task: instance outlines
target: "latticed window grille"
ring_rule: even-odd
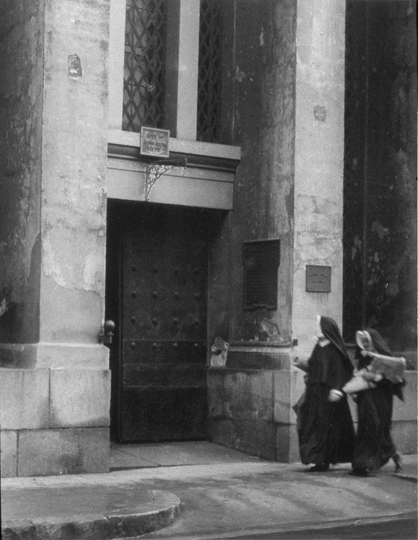
[[[222,38],[221,0],[201,0],[200,13],[199,54],[198,89],[197,134],[198,140],[206,142],[220,142],[221,100]]]
[[[123,130],[139,132],[141,126],[164,127],[165,75],[166,27],[166,0],[126,0],[126,7],[124,91],[123,116]]]

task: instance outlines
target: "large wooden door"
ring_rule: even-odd
[[[207,246],[204,223],[198,210],[145,204],[138,204],[121,212],[119,207],[117,242],[113,241],[113,245],[118,244],[119,287],[118,302],[118,337],[112,352],[112,375],[115,379],[112,398],[113,436],[120,441],[150,441],[206,438],[206,326]]]

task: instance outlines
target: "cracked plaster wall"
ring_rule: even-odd
[[[242,157],[234,185],[234,211],[227,218],[221,239],[214,249],[228,264],[228,273],[219,264],[214,267],[213,283],[221,279],[226,286],[211,286],[211,302],[218,308],[212,316],[213,335],[220,335],[228,341],[252,340],[256,336],[260,321],[267,318],[280,329],[280,340],[289,339],[291,328],[290,322],[291,304],[291,244],[293,219],[294,99],[295,88],[294,82],[296,4],[293,0],[261,2],[242,0],[229,3],[227,17],[232,32],[227,32],[229,59],[227,74],[223,87],[229,98],[226,117],[232,127],[224,142],[242,146]],[[243,270],[242,247],[244,241],[281,239],[281,261],[278,275],[279,282],[278,309],[268,311],[257,309],[249,312],[243,310]]]
[[[233,20],[229,50],[233,51],[224,87],[230,92],[231,138],[226,141],[242,146],[242,158],[237,171],[234,189],[234,211],[225,223],[224,233],[215,248],[219,256],[229,260],[229,272],[226,276],[216,264],[215,270],[229,286],[213,288],[212,303],[223,308],[213,316],[213,335],[220,335],[228,341],[254,340],[260,321],[266,319],[277,325],[280,335],[278,342],[288,343],[293,336],[309,350],[317,312],[331,314],[341,323],[343,132],[345,1],[317,0],[312,2],[274,1],[260,3],[244,0],[230,3],[230,16]],[[278,309],[243,311],[243,296],[244,280],[242,250],[243,242],[279,238],[281,242],[281,258],[278,273]],[[332,265],[332,293],[328,295],[305,292],[305,264]],[[228,333],[225,322],[229,317]]]
[[[316,331],[316,314],[332,316],[340,325],[342,318],[342,262],[344,119],[344,60],[345,38],[345,2],[332,0],[315,0],[298,3],[296,90],[295,165],[295,197],[293,275],[293,337],[299,340],[299,356],[309,355],[312,349],[312,336]],[[306,292],[306,265],[331,266],[331,293]]]
[[[42,1],[6,0],[0,6],[0,115],[0,302],[5,298],[13,307],[0,317],[0,342],[36,342],[39,335],[40,240],[41,220],[40,212],[41,180],[42,100],[43,96],[43,28],[44,6]]]
[[[13,303],[14,307],[0,318],[0,341],[13,343],[64,342],[97,343],[97,336],[104,313],[104,284],[106,205],[105,186],[107,139],[108,20],[109,14],[109,0],[84,1],[66,0],[58,2],[40,0],[34,3],[2,1],[0,29],[0,59],[3,76],[0,83],[2,159],[0,163],[0,256],[1,260],[0,293]]]
[[[45,63],[42,170],[42,246],[41,301],[41,340],[49,342],[78,342],[97,343],[97,337],[104,311],[104,283],[106,204],[104,184],[106,171],[107,115],[108,0],[86,1],[65,0],[59,2],[47,1],[45,24]]]
[[[31,1],[9,0],[0,3],[0,135],[0,303],[4,295],[12,307],[0,317],[0,363],[4,366],[23,369],[3,369],[3,413],[5,417],[19,420],[13,427],[6,454],[13,455],[13,474],[24,475],[81,472],[104,472],[108,470],[109,411],[110,393],[107,348],[98,344],[97,338],[104,312],[104,286],[106,209],[105,182],[107,152],[108,0],[35,0]],[[35,388],[29,401],[20,390],[20,374],[30,389],[41,376],[47,385]],[[18,419],[37,419],[42,410],[51,421],[28,426]],[[86,410],[85,396],[89,396],[89,405]],[[16,378],[17,384],[7,384]]]
[[[345,202],[346,230],[344,240],[346,294],[344,299],[345,339],[352,340],[356,329],[362,326],[371,326],[379,330],[395,351],[416,350],[416,246],[416,174],[417,168],[416,119],[417,104],[416,3],[408,0],[394,2],[348,2],[347,20],[348,34],[346,54],[347,60],[345,188]],[[367,88],[367,92],[359,92],[359,88]]]

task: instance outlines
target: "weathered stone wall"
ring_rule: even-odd
[[[31,476],[102,472],[108,472],[109,452],[109,416],[110,372],[105,370],[19,369],[0,369],[0,408],[2,476]]]
[[[2,26],[5,35],[1,50],[4,78],[2,76],[4,157],[0,171],[4,179],[1,184],[3,204],[0,253],[2,261],[1,289],[7,292],[14,307],[0,319],[0,340],[4,343],[43,343],[44,349],[55,343],[52,355],[57,356],[60,345],[69,343],[89,346],[97,343],[97,337],[104,314],[104,287],[106,207],[107,91],[108,22],[109,10],[108,0],[92,3],[67,0],[69,2],[32,4],[28,12],[18,3],[5,8]],[[33,348],[4,347],[3,362],[22,367],[45,361],[45,349],[38,354]],[[53,364],[60,360],[46,359]]]
[[[231,238],[230,337],[230,341],[255,340],[259,321],[266,317],[278,326],[282,341],[289,341],[291,334],[292,242],[293,206],[294,124],[296,46],[295,42],[296,4],[291,1],[256,3],[249,1],[236,2],[235,23],[236,30],[235,63],[233,67],[235,120],[234,125],[234,143],[242,146],[242,160],[237,172],[234,195],[234,210],[231,222]],[[281,257],[278,275],[278,286],[277,311],[255,310],[249,312],[243,311],[243,269],[242,246],[245,241],[273,239],[280,238]]]
[[[416,192],[417,157],[417,63],[416,2],[406,0],[361,2],[349,0],[347,4],[347,42],[346,53],[347,75],[345,134],[346,145],[345,166],[345,217],[346,227],[344,235],[345,279],[344,317],[346,340],[353,340],[355,330],[362,326],[377,328],[395,351],[416,351],[417,305],[416,287],[417,283]]]
[[[0,165],[0,285],[12,308],[0,318],[0,361],[9,368],[1,370],[2,457],[8,475],[52,474],[106,471],[108,466],[109,380],[107,349],[96,343],[104,312],[105,224],[107,133],[108,32],[109,0],[41,0],[31,3],[5,0],[0,7],[0,107],[2,154]],[[225,6],[231,37],[224,90],[230,102],[226,118],[232,121],[224,141],[242,146],[242,159],[235,182],[234,209],[225,219],[211,255],[209,298],[209,339],[218,335],[232,343],[226,368],[209,370],[209,429],[213,440],[262,457],[284,461],[298,458],[293,405],[303,389],[303,374],[291,368],[292,339],[298,338],[300,354],[309,354],[316,313],[329,314],[341,322],[342,276],[342,182],[344,74],[344,0],[273,1],[235,0]],[[278,310],[243,311],[243,241],[281,239],[281,260],[278,276]],[[332,267],[331,294],[305,292],[305,264],[325,264]],[[395,410],[396,434],[409,444],[414,426],[410,393],[405,410],[402,404]],[[256,343],[259,321],[265,317],[277,326],[280,334],[265,347]],[[409,162],[399,153],[395,174],[408,170]],[[413,389],[413,373],[407,389]]]
[[[5,296],[11,308],[0,317],[0,342],[34,342],[39,338],[39,292],[41,245],[40,241],[41,219],[41,164],[44,44],[42,28],[44,13],[43,0],[28,2],[9,0],[1,3],[0,10],[0,115],[0,146],[1,150],[0,171],[0,303]]]
[[[365,326],[377,328],[392,348],[407,359],[407,384],[404,390],[405,402],[395,399],[393,422],[393,437],[401,450],[407,453],[416,453],[416,323],[417,319],[416,278],[416,185],[417,153],[416,136],[417,106],[416,3],[407,0],[393,1],[363,1],[349,0],[347,4],[346,75],[345,109],[344,232],[344,338],[353,342],[355,330]]]
[[[288,448],[288,437],[285,433],[279,443],[277,426],[274,416],[274,400],[273,383],[276,369],[290,369],[290,358],[288,345],[292,334],[291,308],[292,288],[294,129],[295,115],[296,3],[292,1],[254,2],[250,0],[231,1],[225,8],[229,57],[223,89],[225,98],[229,99],[226,115],[231,130],[224,135],[225,142],[242,146],[242,158],[237,172],[234,190],[234,211],[225,219],[222,233],[213,247],[209,289],[209,340],[218,335],[230,343],[226,370],[211,370],[208,377],[209,411],[209,430],[212,440],[269,459],[277,459],[277,448]],[[248,311],[243,309],[244,283],[243,242],[280,238],[281,257],[278,278],[277,310],[256,309]],[[268,348],[258,347],[259,325],[263,318],[271,322],[278,330]],[[281,371],[280,376],[286,377],[286,371]]]
[[[41,341],[56,342],[97,343],[97,336],[104,313],[104,290],[106,203],[105,189],[107,134],[108,52],[108,28],[109,0],[85,1],[67,0],[46,3],[45,86],[43,138],[42,249]]]
[[[296,416],[292,407],[303,393],[303,376],[299,370],[289,371],[230,369],[225,370],[213,368],[209,371],[208,384],[210,426],[212,438],[219,443],[237,450],[269,460],[285,462],[298,460],[299,451],[296,429]]]
[[[242,147],[242,159],[237,172],[234,195],[234,210],[229,219],[228,230],[219,243],[229,249],[216,248],[229,257],[228,293],[229,303],[229,335],[221,335],[228,341],[235,342],[256,340],[259,321],[265,317],[278,326],[280,333],[279,343],[288,343],[294,338],[298,339],[300,350],[307,355],[311,349],[311,337],[318,313],[331,315],[341,323],[342,277],[342,200],[344,135],[343,128],[345,3],[325,0],[299,4],[292,1],[257,3],[249,1],[231,2],[235,42],[230,47],[234,52],[229,65],[227,84],[230,94],[230,108],[234,112],[231,142]],[[243,242],[279,238],[281,242],[281,257],[278,275],[277,310],[243,310],[244,269],[242,252]],[[307,293],[305,289],[306,264],[331,265],[332,276],[331,293]],[[213,334],[218,330],[214,324]]]
[[[297,460],[299,456],[295,415],[292,408],[303,391],[303,373],[291,367],[291,356],[309,357],[313,347],[317,314],[329,315],[342,324],[343,269],[344,98],[345,94],[345,1],[315,0],[308,2],[231,2],[230,7],[236,33],[230,48],[235,51],[229,70],[231,77],[226,88],[232,93],[233,130],[230,142],[241,145],[242,160],[237,172],[234,196],[234,212],[225,220],[223,233],[214,248],[210,290],[210,338],[219,335],[230,342],[225,368],[210,369],[208,376],[209,413],[209,432],[213,440],[260,457],[282,461]],[[243,270],[242,245],[244,241],[280,238],[281,246],[277,311],[263,310],[243,311]],[[405,403],[396,402],[394,417],[394,435],[402,451],[414,452],[416,448],[416,402],[412,398],[416,384],[416,372],[409,372]],[[306,265],[331,266],[331,292],[323,293],[306,292]],[[280,332],[279,339],[263,343],[257,341],[258,323],[263,316],[278,325]],[[360,84],[356,91],[360,93],[366,91]]]
[[[213,440],[228,447],[265,459],[282,462],[300,461],[296,424],[296,416],[293,407],[304,391],[304,375],[300,370],[286,371],[211,368],[208,375],[208,385],[210,430]],[[394,398],[392,433],[395,444],[402,453],[413,454],[417,452],[417,400],[417,381],[416,372],[406,372],[406,384],[404,388],[404,401]],[[348,398],[355,427],[357,426],[357,410],[354,401]]]
[[[242,160],[237,172],[234,196],[234,211],[229,220],[229,230],[224,239],[229,249],[228,297],[229,301],[229,334],[221,337],[231,342],[224,378],[220,369],[209,373],[209,396],[213,392],[210,411],[210,432],[213,439],[263,457],[287,461],[295,457],[297,450],[292,406],[300,387],[301,375],[291,368],[291,354],[307,355],[311,352],[317,314],[331,315],[341,323],[343,129],[345,2],[318,0],[313,2],[280,1],[260,3],[242,1],[233,3],[235,37],[233,62],[231,68],[232,108],[234,112],[232,142],[242,146]],[[279,238],[281,242],[281,257],[278,275],[277,310],[243,310],[243,270],[242,247],[244,241],[272,239]],[[305,268],[307,263],[332,266],[332,293],[305,293]],[[258,326],[263,317],[278,326],[279,336],[270,337],[269,343],[259,344]],[[293,340],[298,339],[298,349],[292,350]],[[228,404],[222,408],[222,394]],[[253,392],[254,384],[261,391]]]
[[[63,0],[30,3],[12,2],[2,3],[0,60],[2,69],[1,88],[4,151],[0,168],[0,199],[5,209],[1,219],[1,287],[9,293],[12,309],[0,318],[0,365],[7,367],[0,370],[1,397],[2,459],[7,474],[23,476],[85,472],[103,472],[108,470],[110,383],[107,348],[97,342],[104,315],[104,291],[106,199],[108,49],[109,0],[85,1]]]
[[[294,354],[304,357],[310,355],[312,348],[312,337],[316,332],[316,318],[317,314],[333,317],[341,327],[342,315],[342,265],[343,193],[344,123],[344,88],[345,2],[332,0],[316,0],[311,2],[298,2],[296,87],[295,178],[294,274],[292,322],[293,328],[293,338],[298,340],[298,347]],[[306,265],[330,266],[331,270],[330,292],[306,292]]]

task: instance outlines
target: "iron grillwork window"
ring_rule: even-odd
[[[166,0],[126,0],[126,7],[124,91],[123,110],[123,130],[139,132],[142,125],[160,128],[164,126],[165,76],[166,26]]]
[[[221,0],[201,0],[200,13],[199,52],[198,85],[197,136],[198,140],[205,142],[220,142],[221,104],[222,37]]]

